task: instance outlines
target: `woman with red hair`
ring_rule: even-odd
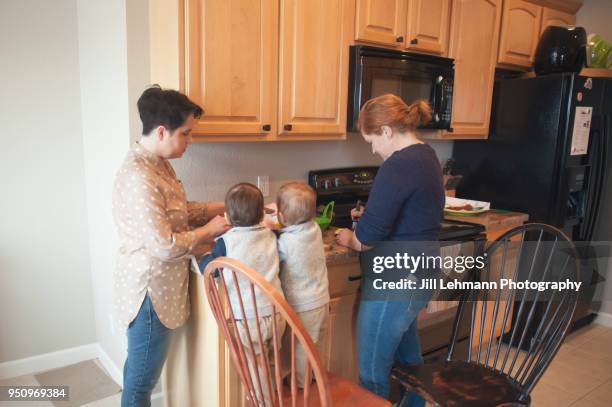
[[[381,156],[384,162],[378,171],[365,209],[351,211],[353,219],[358,221],[355,231],[344,230],[337,235],[337,242],[358,251],[387,247],[419,247],[424,242],[438,242],[445,200],[440,163],[433,149],[418,138],[415,129],[431,120],[431,109],[425,101],[418,101],[408,106],[397,96],[389,94],[374,98],[365,103],[360,112],[358,126],[365,141],[372,146],[372,152]],[[358,339],[360,384],[369,390],[385,398],[389,398],[389,377],[393,363],[416,364],[423,362],[417,331],[417,315],[427,304],[432,292],[415,288],[401,292],[399,297],[395,294],[383,293],[372,295],[362,295],[359,311],[357,333]],[[404,404],[419,405],[423,402],[416,396],[405,397]],[[407,276],[415,281],[414,287],[420,286],[418,279],[424,275],[418,272]],[[367,285],[369,280],[365,278],[362,284]],[[422,255],[420,248],[414,255]],[[361,287],[367,293],[369,287]]]

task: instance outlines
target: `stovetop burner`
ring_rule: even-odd
[[[332,222],[332,226],[349,228],[353,225],[349,213],[356,205],[358,200],[366,204],[373,182],[379,167],[366,166],[362,167],[354,167],[318,170],[309,171],[308,181],[317,193],[317,206],[322,207],[331,201],[335,201],[334,217]],[[484,233],[484,226],[467,222],[444,220],[441,228],[440,240],[462,240]]]

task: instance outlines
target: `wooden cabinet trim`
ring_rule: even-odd
[[[583,1],[579,0],[528,0],[529,2],[540,6],[549,8],[561,11],[570,14],[576,14],[583,4]]]
[[[543,8],[541,24],[540,31],[540,35],[549,25],[568,26],[574,26],[576,23],[576,15],[557,10],[545,7]]]

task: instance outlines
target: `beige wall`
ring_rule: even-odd
[[[205,199],[222,200],[229,186],[242,181],[256,183],[257,175],[268,175],[270,179],[270,195],[265,201],[273,201],[277,189],[286,181],[292,179],[306,180],[308,171],[312,169],[333,168],[347,166],[370,165],[380,165],[382,161],[378,156],[372,155],[370,146],[357,134],[349,134],[347,141],[311,142],[247,143],[200,143],[192,145],[181,159],[171,162],[182,179],[189,197],[193,199]],[[439,159],[444,160],[450,156],[452,151],[452,141],[430,143],[436,151]]]
[[[596,33],[604,37],[609,41],[612,41],[612,0],[583,0],[583,5],[577,13],[577,25],[585,28],[587,34]]]
[[[72,0],[21,0],[17,1],[2,1],[0,5],[0,75],[2,82],[0,93],[0,116],[3,156],[0,162],[0,172],[3,179],[0,206],[0,363],[96,342],[89,257],[79,86],[79,72],[76,1]]]

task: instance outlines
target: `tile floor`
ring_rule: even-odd
[[[612,328],[592,324],[569,335],[551,364],[532,393],[532,406],[537,407],[607,407],[612,406]]]
[[[532,407],[607,407],[612,406],[612,328],[592,324],[568,336],[552,363],[532,393]],[[87,407],[116,407],[120,405],[120,389],[108,386],[106,391],[107,395],[96,400],[92,400],[80,405]],[[39,385],[37,379],[41,374],[24,376],[0,381],[0,386],[7,385]],[[76,404],[56,403],[0,402],[1,407],[7,406],[26,407],[31,406],[40,407],[53,406],[58,407]],[[89,364],[92,377],[98,377],[100,373],[99,369],[104,371],[98,362]],[[88,399],[87,394],[82,394],[80,399]]]

